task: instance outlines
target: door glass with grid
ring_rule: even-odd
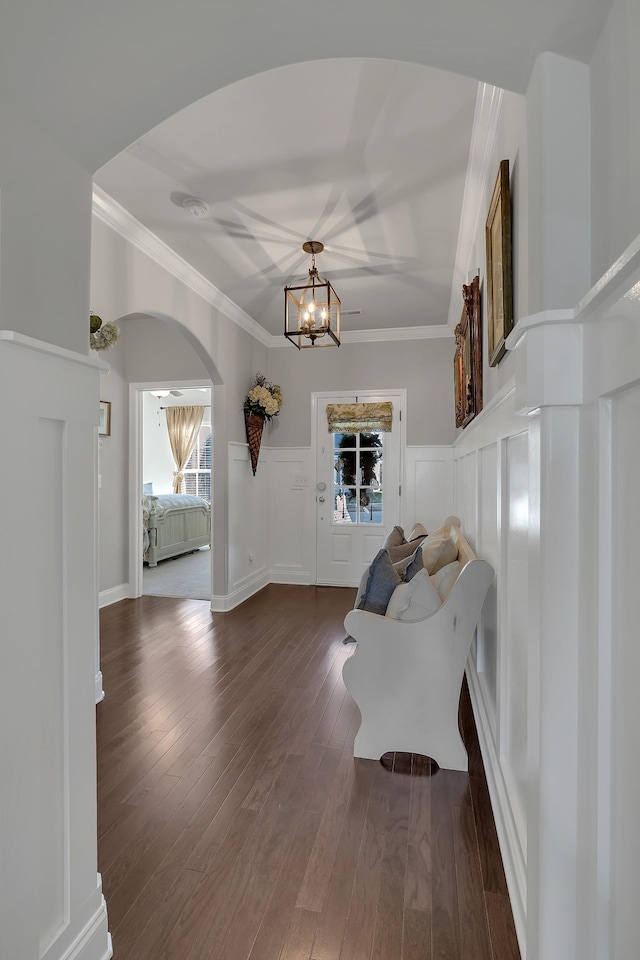
[[[333,491],[335,507],[332,523],[337,524],[351,523],[362,524],[384,524],[383,499],[384,433],[377,431],[349,434],[339,433],[333,434],[334,442],[334,467],[335,473]]]

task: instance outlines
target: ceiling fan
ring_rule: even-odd
[[[175,390],[153,390],[149,391],[153,396],[159,399],[163,399],[170,395],[178,397],[183,396],[183,391]]]

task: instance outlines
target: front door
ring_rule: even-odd
[[[399,522],[402,445],[401,439],[404,392],[371,393],[345,395],[316,396],[317,467],[316,478],[317,584],[357,586],[364,570],[380,548],[388,532]],[[328,404],[381,402],[389,401],[393,404],[392,428],[389,433],[378,429],[348,430],[342,433],[330,433],[326,413]]]

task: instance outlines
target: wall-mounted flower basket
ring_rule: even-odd
[[[255,476],[257,468],[259,454],[264,426],[264,419],[260,416],[245,410],[244,413],[247,439],[249,447],[250,456],[253,475]]]
[[[263,374],[259,373],[254,377],[254,382],[245,399],[243,408],[244,412],[246,432],[250,455],[253,475],[255,476],[264,425],[265,421],[269,421],[278,416],[282,405],[282,394],[280,386],[271,382]]]

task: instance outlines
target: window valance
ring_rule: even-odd
[[[356,433],[370,431],[392,432],[392,412],[393,406],[391,402],[373,402],[371,403],[327,404],[327,412],[328,428],[330,433]]]

